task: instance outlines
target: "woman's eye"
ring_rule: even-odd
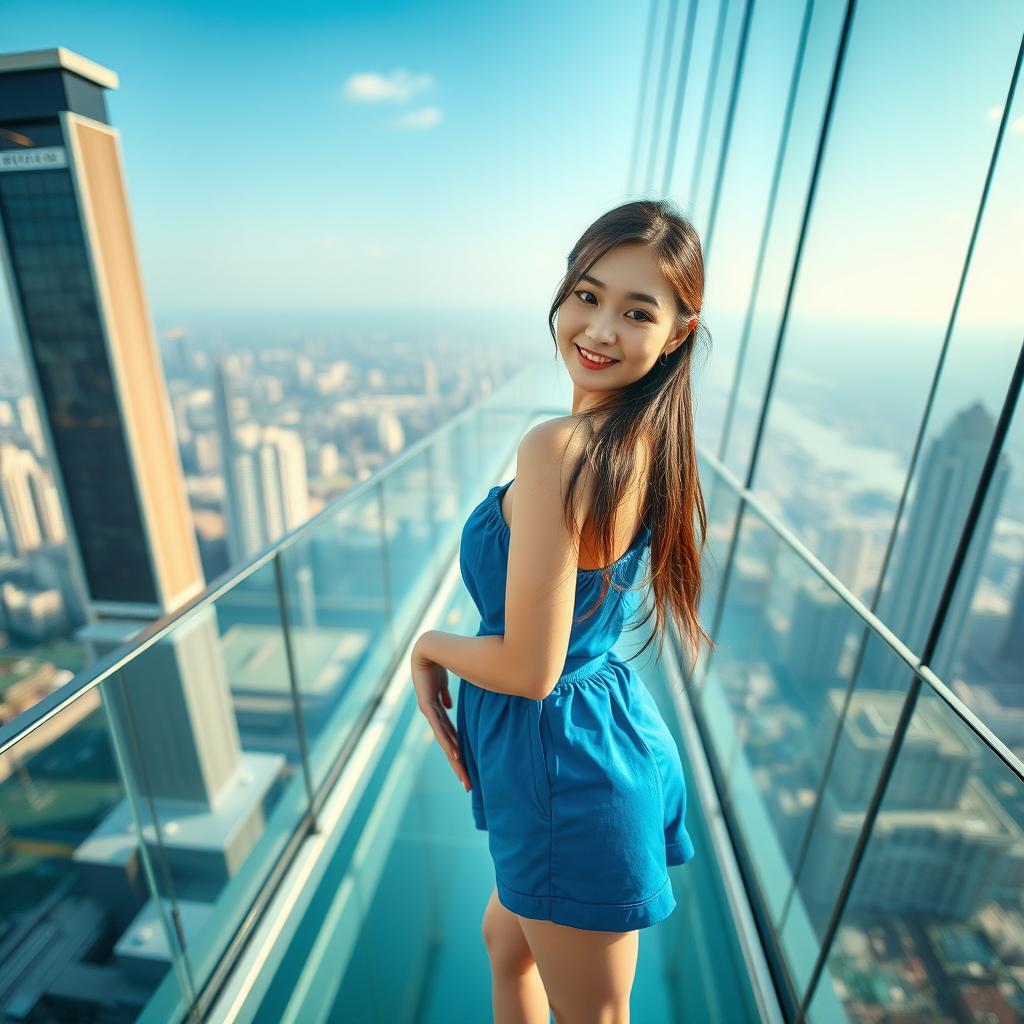
[[[643,319],[633,318],[637,320],[637,322],[643,322],[645,321],[654,322],[652,318],[642,309],[635,309],[628,312],[637,312],[642,314]],[[593,293],[587,290],[579,290],[574,292],[574,294],[587,304],[594,304],[583,298],[584,294],[593,297]]]

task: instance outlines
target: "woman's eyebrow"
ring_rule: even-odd
[[[657,299],[651,295],[634,291],[627,293],[627,298],[645,302],[650,304],[659,309],[661,308]],[[586,281],[600,288],[605,288],[604,284],[592,276],[585,274],[581,276],[580,280]]]

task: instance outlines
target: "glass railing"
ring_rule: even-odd
[[[182,609],[149,627],[2,729],[0,746],[0,1015],[18,1021],[99,1020],[174,1022],[197,1014],[222,983],[305,837],[315,832],[321,808],[409,642],[422,629],[424,611],[456,556],[460,525],[509,458],[527,422],[548,405],[553,415],[565,407],[552,372],[535,373],[528,366],[520,377],[427,438],[242,567],[231,571]]]
[[[737,857],[788,1019],[819,1022],[890,1020],[1024,1019],[1024,988],[1020,984],[1021,912],[1020,866],[1024,845],[1024,790],[1019,750],[1002,741],[930,666],[929,649],[914,651],[812,554],[797,537],[721,464],[703,454],[701,464],[716,573],[710,579],[701,618],[720,646],[690,679],[691,704],[729,825]],[[978,538],[971,529],[985,518],[973,516],[966,525],[944,588],[949,599],[963,588],[958,576]]]

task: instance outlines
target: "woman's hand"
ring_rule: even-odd
[[[455,772],[468,792],[471,788],[471,782],[460,756],[456,729],[452,723],[446,710],[452,707],[447,669],[424,655],[419,644],[425,634],[414,645],[411,656],[411,673],[419,709],[426,717],[440,746],[448,758]]]

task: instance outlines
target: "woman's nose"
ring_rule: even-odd
[[[585,332],[585,336],[596,342],[605,342],[614,341],[615,337],[614,331],[606,318],[601,316],[596,316],[589,323]]]

